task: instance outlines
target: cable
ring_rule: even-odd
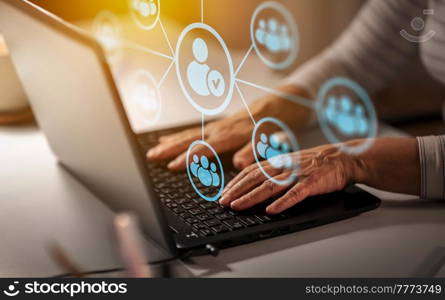
[[[151,266],[161,265],[177,260],[182,260],[186,259],[190,257],[193,251],[189,251],[180,256],[176,256],[171,258],[146,263]],[[120,267],[118,268],[114,268],[90,271],[78,274],[79,275],[83,276],[87,276],[117,272],[125,271],[125,269]],[[66,274],[61,274],[53,276],[48,277],[50,278],[61,278],[74,277],[75,275],[76,274],[68,273],[64,273]]]

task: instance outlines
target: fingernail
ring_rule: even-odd
[[[148,153],[148,157],[151,158],[155,157],[158,153],[158,151],[155,147],[154,149],[151,149]]]
[[[227,205],[230,199],[228,198],[230,197],[224,196],[220,199],[219,203],[223,205]]]
[[[173,161],[168,164],[168,168],[171,169],[176,168],[178,166],[178,162],[177,161]]]
[[[240,203],[239,201],[235,201],[230,204],[231,209],[236,210],[240,210]]]

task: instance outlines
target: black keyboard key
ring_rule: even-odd
[[[206,229],[209,228],[205,225],[201,223],[196,223],[198,224],[194,224],[193,227],[198,230]]]
[[[222,224],[218,225],[211,227],[212,230],[217,233],[221,233],[229,231],[229,228],[226,226]]]
[[[202,209],[198,208],[194,208],[189,211],[192,215],[198,215],[204,213],[204,211]]]
[[[231,219],[234,217],[231,214],[227,213],[221,213],[223,214],[219,214],[215,215],[216,218],[220,220],[226,220]]]
[[[190,210],[194,208],[196,208],[196,204],[192,203],[188,202],[190,203],[186,203],[182,205],[182,209],[183,208],[186,210]]]
[[[172,210],[174,213],[179,215],[180,214],[184,212],[185,211],[181,208],[177,207],[178,208],[173,208]]]
[[[234,219],[230,219],[223,222],[223,223],[233,230],[237,230],[240,229],[245,228],[245,226],[241,221]]]
[[[254,226],[260,224],[260,223],[255,217],[251,216],[238,216],[238,219],[242,222],[247,226]]]
[[[210,227],[215,226],[221,224],[221,222],[219,220],[215,219],[211,219],[206,221],[205,220],[204,224]]]
[[[189,217],[191,218],[186,218],[185,221],[189,224],[195,224],[200,222],[197,218],[193,217]]]
[[[255,217],[261,221],[263,223],[267,223],[272,221],[272,218],[267,215],[255,215]]]
[[[172,202],[169,202],[165,204],[166,206],[167,207],[171,209],[177,208],[178,206],[177,204]]]
[[[213,218],[212,216],[206,213],[198,215],[195,217],[197,218],[201,221],[205,221]]]
[[[208,212],[215,215],[216,214],[220,214],[225,212],[226,211],[222,208],[220,207],[216,207],[214,208],[208,209],[207,212]]]
[[[200,205],[203,209],[209,209],[214,207],[214,204],[211,202],[207,202]]]
[[[191,218],[192,216],[187,212],[182,212],[178,214],[180,218],[185,219]]]
[[[187,203],[189,203],[189,200],[184,198],[178,198],[174,200],[174,202],[180,205]]]
[[[213,232],[209,229],[205,228],[207,229],[204,229],[200,230],[200,235],[205,237],[213,235]]]

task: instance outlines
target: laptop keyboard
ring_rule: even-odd
[[[172,172],[167,167],[165,162],[148,162],[148,171],[154,185],[154,190],[159,196],[161,203],[169,210],[184,222],[190,225],[193,229],[193,233],[197,236],[206,237],[214,235],[238,230],[249,227],[256,226],[285,218],[284,214],[277,216],[270,216],[265,213],[264,206],[242,212],[237,212],[219,205],[218,201],[210,202],[200,197],[193,188],[190,182],[186,171],[179,173]],[[145,151],[157,144],[158,138],[158,133],[150,133],[139,136],[139,140]],[[214,195],[218,192],[212,188],[204,187],[195,177],[194,183],[199,190],[206,195]],[[236,172],[230,170],[225,176],[225,182],[228,182],[236,176]]]

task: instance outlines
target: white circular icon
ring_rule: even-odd
[[[107,50],[108,54],[112,55],[117,53],[120,47],[121,41],[121,28],[120,23],[116,16],[112,12],[108,11],[103,11],[98,14],[94,20],[93,25],[93,33],[96,38],[103,47]]]
[[[268,1],[262,4],[255,10],[251,20],[251,38],[253,46],[257,54],[264,63],[271,68],[276,69],[286,69],[294,62],[298,55],[299,49],[299,34],[297,26],[292,16],[286,8],[280,3]],[[264,12],[269,12],[269,14],[262,16]]]
[[[342,151],[350,153],[360,153],[368,149],[372,144],[377,134],[377,116],[371,100],[367,92],[359,85],[355,82],[346,78],[338,77],[327,81],[320,89],[316,105],[318,118],[322,130],[330,143],[338,145]],[[357,138],[362,138],[364,142],[354,146],[347,146],[344,141]]]
[[[152,125],[160,119],[162,105],[161,104],[161,94],[157,86],[157,84],[153,76],[147,70],[139,70],[129,77],[125,84],[123,91],[124,95],[124,101],[127,112],[132,124],[142,124],[139,126],[147,126]]]
[[[182,90],[186,98],[195,109],[206,115],[215,115],[224,111],[229,104],[233,96],[235,80],[233,64],[230,53],[227,46],[221,36],[211,27],[202,23],[194,23],[186,27],[181,34],[178,41],[176,49],[176,69],[179,82]],[[208,43],[201,37],[197,37],[190,33],[195,30],[200,30],[205,31],[214,37],[224,52],[227,62],[229,78],[225,78],[219,70],[211,66],[209,59],[212,54],[212,50],[208,48]],[[193,39],[191,50],[192,58],[183,62],[187,65],[186,74],[182,74],[181,60],[188,55],[182,55],[184,50],[182,49],[184,42],[188,37]],[[214,108],[207,108],[200,104],[196,100],[197,96],[203,98],[207,101],[217,101],[222,104]]]
[[[145,30],[149,30],[155,27],[160,17],[160,0],[129,0],[129,8],[133,19],[137,25],[141,28]]]

